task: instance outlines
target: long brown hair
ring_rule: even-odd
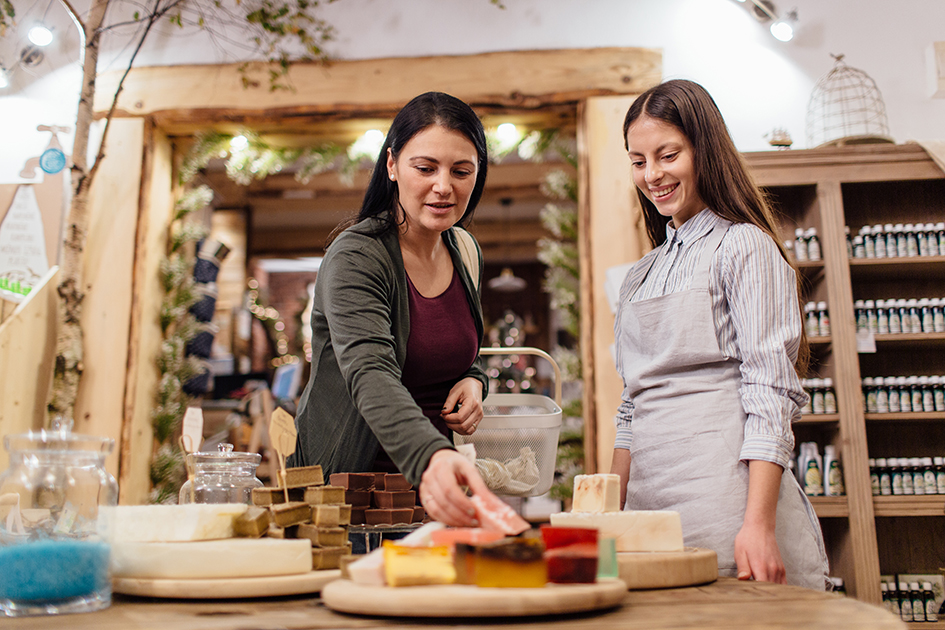
[[[799,304],[803,304],[802,276],[778,236],[778,225],[767,196],[755,183],[741,155],[736,148],[719,109],[709,93],[699,84],[686,80],[671,80],[651,88],[634,101],[627,113],[623,127],[624,147],[629,149],[627,134],[631,125],[641,117],[646,116],[672,125],[685,135],[693,147],[693,160],[697,190],[700,197],[715,214],[734,223],[750,223],[764,231],[774,242],[784,259],[795,271]],[[671,218],[661,215],[639,187],[637,191],[643,209],[647,234],[654,248],[666,240],[666,226]],[[801,341],[795,366],[797,373],[802,376],[806,375],[810,354],[802,310],[801,315]]]

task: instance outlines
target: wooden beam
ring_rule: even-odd
[[[262,115],[348,114],[351,118],[371,112],[390,115],[415,95],[431,90],[448,92],[476,106],[528,110],[564,104],[575,104],[589,96],[640,93],[661,80],[662,57],[659,49],[606,47],[602,48],[498,52],[464,56],[446,56],[336,61],[329,64],[299,63],[292,66],[288,79],[295,90],[267,91],[266,65],[258,65],[251,73],[258,89],[244,89],[238,64],[133,68],[126,79],[118,102],[119,116],[155,115],[159,125],[192,121],[215,121],[252,112]],[[108,110],[122,71],[101,74],[97,82],[95,109],[100,115]]]

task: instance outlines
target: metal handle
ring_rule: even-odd
[[[541,349],[528,347],[482,347],[479,354],[494,355],[528,354],[541,357],[545,359],[552,365],[555,376],[555,403],[561,408],[561,400],[562,388],[560,370],[558,365],[551,355]]]

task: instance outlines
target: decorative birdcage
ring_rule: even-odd
[[[850,67],[843,62],[843,55],[832,55],[835,60],[834,68],[816,84],[809,100],[806,123],[808,146],[815,147],[894,142],[890,136],[884,102],[875,82],[864,71]]]

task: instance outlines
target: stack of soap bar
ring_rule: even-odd
[[[616,475],[580,475],[575,478],[572,511],[550,514],[550,522],[552,526],[589,528],[598,530],[600,538],[614,538],[617,552],[659,552],[683,550],[683,537],[679,513],[672,511],[620,511],[613,497],[615,484],[620,482]],[[619,485],[615,488],[619,497]]]
[[[352,506],[345,503],[345,487],[324,485],[324,477],[320,466],[287,469],[285,488],[265,488],[253,490],[253,499],[256,509],[266,509],[270,523],[266,532],[269,538],[292,540],[300,544],[308,545],[309,570],[336,569],[340,566],[341,558],[351,553],[351,544],[348,540],[348,526],[351,522]],[[258,515],[253,526],[246,525],[250,534],[261,528],[264,518]]]
[[[334,473],[329,478],[331,483],[342,489],[345,502],[351,505],[351,523],[383,526],[400,524],[419,523],[426,516],[422,506],[417,505],[416,492],[402,474],[380,473]]]

